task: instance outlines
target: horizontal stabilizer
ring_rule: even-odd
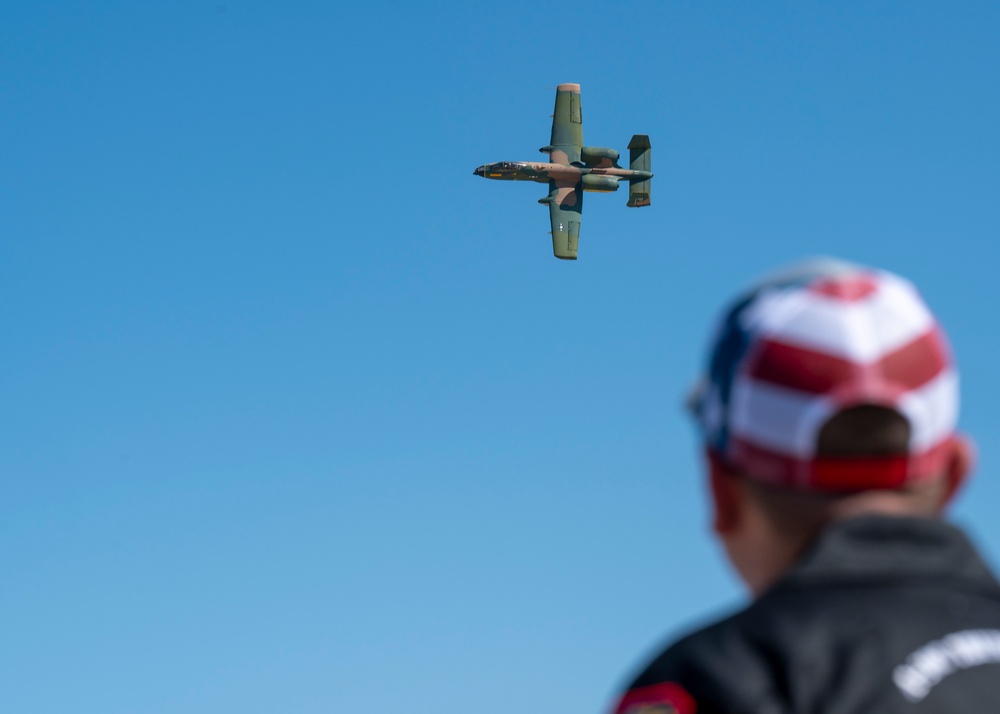
[[[648,135],[634,135],[628,145],[630,153],[630,170],[642,172],[648,176],[642,178],[630,180],[628,207],[650,206],[650,190],[651,162],[650,153],[651,147]]]

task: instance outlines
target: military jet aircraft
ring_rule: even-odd
[[[550,144],[538,150],[549,155],[550,162],[498,162],[477,167],[473,174],[486,178],[504,180],[526,180],[549,184],[549,195],[538,202],[549,206],[554,255],[558,258],[572,260],[577,258],[579,233],[584,191],[615,192],[621,179],[629,180],[629,207],[650,206],[650,143],[647,135],[634,135],[628,145],[630,152],[630,169],[623,169],[618,164],[619,152],[609,148],[583,146],[580,84],[563,83],[557,86]]]

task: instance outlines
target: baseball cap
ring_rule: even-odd
[[[826,258],[805,262],[769,276],[735,301],[723,316],[711,343],[708,370],[690,397],[690,404],[711,457],[758,481],[800,490],[841,491],[899,487],[937,475],[945,468],[958,417],[958,378],[944,333],[912,284],[893,273]],[[847,408],[871,404],[896,411],[910,424],[908,452],[899,456],[833,457],[817,455],[819,432],[829,419]]]

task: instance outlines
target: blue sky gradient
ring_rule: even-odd
[[[894,270],[915,281],[952,336],[964,380],[962,426],[980,445],[979,471],[955,512],[991,554],[1000,553],[998,461],[1000,188],[1000,7],[993,3],[647,4],[294,3],[227,3],[25,3],[0,9],[0,525],[1,609],[0,710],[21,712],[343,712],[385,708],[422,712],[601,711],[624,680],[662,640],[739,604],[744,597],[709,538],[696,444],[680,403],[699,370],[712,317],[733,293],[762,272],[803,256],[829,254]],[[628,211],[625,194],[587,194],[578,263],[552,259],[542,185],[485,183],[471,171],[487,161],[533,159],[548,140],[555,84],[581,82],[586,143],[624,150],[632,133],[648,133],[653,145],[653,207]]]

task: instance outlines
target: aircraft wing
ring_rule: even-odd
[[[550,143],[550,160],[554,163],[568,164],[580,161],[583,143],[582,118],[580,99],[580,84],[561,83],[557,88]]]
[[[561,259],[572,260],[577,259],[578,244],[583,198],[582,182],[573,182],[566,180],[554,180],[549,182],[549,196],[547,202],[549,207],[554,256]]]

